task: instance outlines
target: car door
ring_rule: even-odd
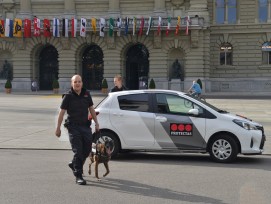
[[[149,111],[149,94],[145,93],[141,93],[139,94],[127,94],[119,96],[117,98],[118,107],[110,111],[110,120],[112,125],[116,130],[118,135],[122,138],[126,145],[133,147],[150,147],[154,145],[154,118],[155,114],[150,112]]]
[[[154,95],[155,117],[155,137],[156,141],[162,148],[169,149],[181,149],[185,150],[194,149],[201,149],[205,147],[206,143],[204,140],[205,134],[206,120],[204,117],[204,109],[195,103],[185,98],[178,95],[163,93],[157,93]],[[192,109],[198,109],[199,115],[197,116],[193,116],[187,112]]]

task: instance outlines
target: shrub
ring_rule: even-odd
[[[59,83],[57,79],[54,79],[53,81],[52,88],[55,89],[59,89]]]
[[[153,79],[154,78],[152,78],[149,84],[149,89],[155,89],[156,88],[155,83]]]
[[[108,84],[106,79],[104,78],[102,81],[102,88],[106,88],[104,89],[108,88]]]
[[[12,84],[10,80],[8,79],[5,84],[5,88],[10,89],[12,88]]]

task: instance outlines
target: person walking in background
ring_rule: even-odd
[[[93,119],[95,123],[95,128],[98,133],[99,129],[99,125],[93,105],[92,98],[88,90],[84,89],[83,86],[82,79],[80,75],[74,75],[71,79],[71,89],[66,93],[63,96],[62,102],[60,106],[60,111],[58,117],[57,125],[55,133],[57,137],[61,137],[61,126],[66,110],[68,115],[64,125],[68,130],[70,143],[71,143],[72,150],[74,153],[73,159],[69,166],[73,171],[73,173],[76,178],[76,183],[80,185],[85,185],[86,183],[82,176],[83,170],[83,165],[86,159],[89,155],[91,150],[92,142],[92,132],[90,126],[90,122],[88,119],[89,112],[91,114]]]
[[[109,91],[112,92],[116,92],[126,90],[128,90],[123,84],[121,75],[115,75],[114,80],[114,84],[115,86]]]
[[[192,85],[188,91],[188,92],[192,92],[191,95],[193,96],[200,97],[200,96],[202,92],[200,85],[195,81],[194,80]]]

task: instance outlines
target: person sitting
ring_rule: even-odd
[[[109,91],[112,92],[116,92],[125,90],[129,90],[122,84],[122,79],[121,75],[116,75],[114,78],[114,84],[115,86]]]
[[[191,95],[193,96],[200,97],[200,96],[202,92],[200,85],[195,81],[193,81],[193,84],[188,91],[188,92],[192,92]]]

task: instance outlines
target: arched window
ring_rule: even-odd
[[[264,44],[263,42],[262,49],[262,63],[265,64],[271,64],[271,42],[265,42]]]
[[[215,3],[215,14],[216,24],[222,24],[227,23],[232,24],[236,23],[237,19],[237,0],[216,0]]]
[[[220,65],[233,65],[233,59],[232,61],[233,56],[233,52],[232,54],[233,49],[231,44],[229,43],[223,43],[220,48]]]

